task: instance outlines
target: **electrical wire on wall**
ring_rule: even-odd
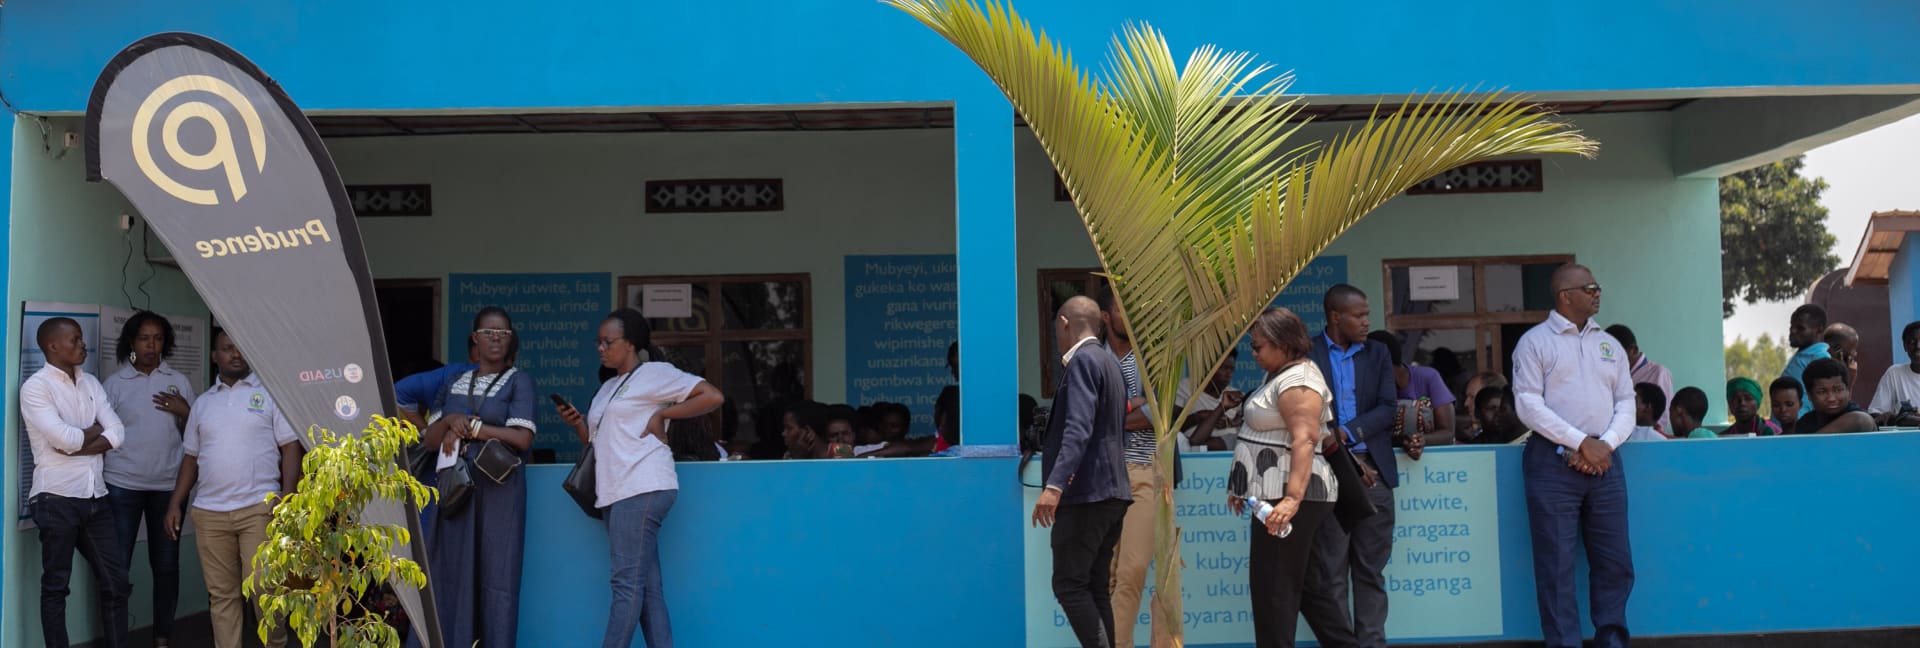
[[[147,267],[147,275],[138,285],[138,290],[143,296],[145,310],[152,311],[152,297],[147,288],[147,284],[154,279],[157,274],[157,269],[152,260],[150,249],[150,233],[143,220],[136,219],[139,225],[142,240],[141,245],[142,255]]]
[[[127,287],[129,269],[134,250],[131,238],[133,230],[130,226],[123,230],[123,240],[125,248],[125,254],[120,275],[120,288],[127,307],[131,309],[135,306]]]

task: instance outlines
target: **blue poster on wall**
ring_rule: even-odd
[[[597,323],[609,312],[612,296],[610,275],[601,273],[577,273],[569,274],[456,274],[449,276],[448,363],[465,362],[474,315],[487,306],[499,306],[510,313],[520,345],[515,367],[531,375],[542,395],[536,407],[539,413],[534,448],[554,451],[556,461],[567,464],[577,460],[581,447],[571,427],[562,422],[545,395],[558,393],[584,411],[598,388],[599,355],[595,344]]]
[[[1289,309],[1301,317],[1311,334],[1316,333],[1325,327],[1323,295],[1331,286],[1347,282],[1347,258],[1343,256],[1323,256],[1317,258],[1304,268],[1275,300],[1272,305]],[[1232,383],[1234,388],[1249,394],[1263,382],[1265,374],[1253,359],[1249,336],[1243,336],[1239,345]]]
[[[847,400],[856,406],[882,401],[903,403],[913,411],[912,436],[933,434],[932,410],[941,389],[955,382],[946,365],[946,350],[957,338],[957,293],[955,257],[950,255],[845,256],[846,354]]]

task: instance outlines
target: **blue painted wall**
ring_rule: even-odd
[[[663,527],[661,560],[677,646],[1017,646],[1022,605],[1019,492],[1014,459],[902,459],[680,464],[680,495]],[[608,549],[604,523],[586,518],[559,487],[568,466],[532,466],[529,473],[528,538],[521,602],[521,646],[596,646],[604,629],[609,596]]]
[[[1920,319],[1920,233],[1909,233],[1903,240],[1900,250],[1895,256],[1889,271],[1888,291],[1892,349],[1891,360],[1896,364],[1906,360],[1906,355],[1901,334],[1908,323]]]
[[[680,497],[665,526],[662,561],[678,644],[689,646],[1015,646],[1023,642],[1022,599],[1021,579],[1020,525],[1025,521],[1011,458],[680,464]],[[1908,510],[1920,479],[1909,458],[1920,452],[1920,433],[1634,443],[1621,450],[1628,478],[1637,583],[1628,619],[1636,636],[1656,636],[1920,625],[1920,610],[1905,596],[1920,565],[1910,541],[1920,530],[1920,519],[1888,512]],[[529,534],[520,641],[525,645],[588,645],[603,630],[607,597],[605,527],[582,516],[558,486],[566,467],[534,466],[530,473]],[[1519,447],[1448,447],[1429,451],[1497,453],[1504,634],[1477,639],[1539,640]]]
[[[979,73],[945,43],[898,11],[868,1],[584,2],[549,9],[506,0],[394,2],[347,0],[323,3],[251,0],[174,3],[121,0],[11,0],[0,23],[0,76],[15,107],[31,111],[80,110],[99,69],[119,48],[149,33],[177,30],[200,32],[231,44],[267,69],[307,109],[755,104],[842,101],[915,101],[963,99]],[[1904,84],[1920,81],[1920,60],[1908,55],[1905,36],[1920,19],[1920,4],[1898,0],[1830,2],[1813,12],[1793,0],[1538,2],[1523,0],[1463,0],[1442,5],[1414,0],[1389,0],[1364,5],[1216,0],[1198,2],[1019,0],[1016,7],[1085,58],[1103,56],[1111,35],[1128,20],[1145,20],[1166,31],[1179,54],[1205,43],[1253,51],[1283,68],[1302,71],[1298,91],[1319,94],[1374,94],[1481,85],[1533,91]]]

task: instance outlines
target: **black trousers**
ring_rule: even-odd
[[[1293,530],[1286,538],[1277,537],[1269,533],[1263,520],[1253,519],[1250,539],[1248,573],[1256,648],[1293,647],[1307,577],[1309,557],[1321,525],[1330,523],[1334,504],[1330,502],[1304,502],[1292,520]]]
[[[1114,620],[1110,591],[1113,554],[1121,534],[1122,524],[1129,502],[1125,500],[1112,499],[1099,502],[1058,506],[1051,536],[1051,546],[1054,554],[1052,584],[1054,594],[1083,648],[1113,648]]]
[[[1396,517],[1394,493],[1381,482],[1365,490],[1379,512],[1348,528],[1335,519],[1322,525],[1315,540],[1302,614],[1321,645],[1330,648],[1357,646],[1364,648],[1386,648],[1384,627],[1388,614],[1388,599],[1384,570],[1390,558]],[[1370,457],[1363,456],[1362,460],[1372,464]]]
[[[48,648],[66,648],[69,644],[66,622],[66,607],[75,548],[87,560],[99,589],[101,615],[104,626],[98,646],[106,648],[122,648],[127,645],[129,583],[110,503],[107,498],[78,499],[43,493],[31,500],[30,507],[41,545],[42,567],[40,611],[45,644]]]

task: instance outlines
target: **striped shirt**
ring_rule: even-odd
[[[1124,453],[1125,463],[1149,465],[1153,463],[1155,447],[1152,429],[1128,431]],[[1129,400],[1144,397],[1144,388],[1141,380],[1135,351],[1130,350],[1127,354],[1119,359],[1120,368],[1127,387],[1127,393]]]

